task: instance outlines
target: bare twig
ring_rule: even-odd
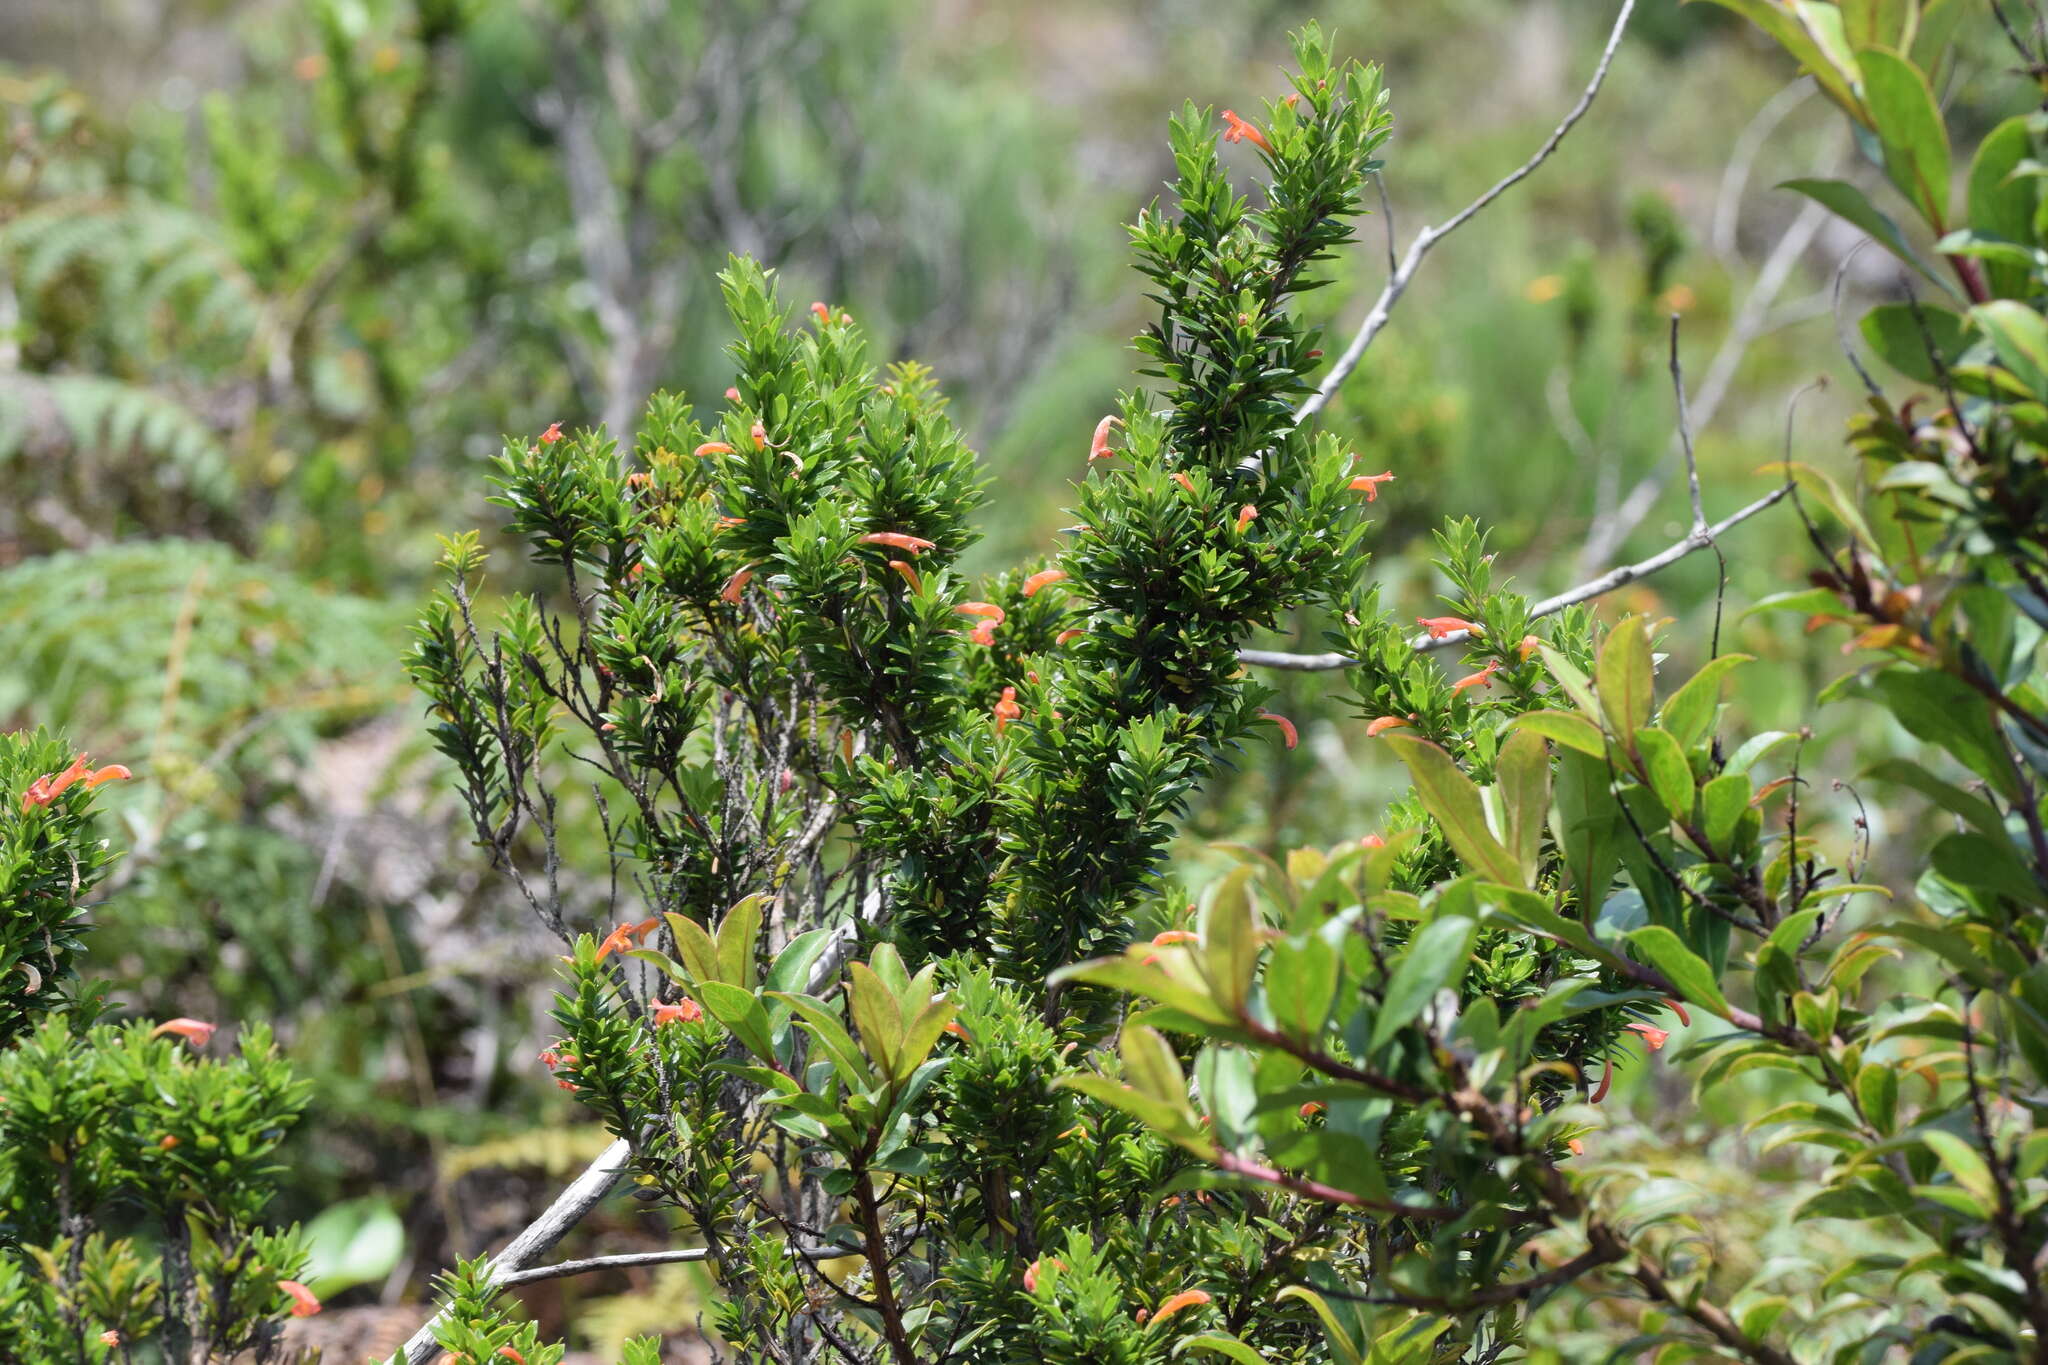
[[[1422,227],[1389,277],[1356,333],[1316,390],[1297,410],[1297,422],[1304,422],[1321,410],[1355,369],[1380,331],[1384,328],[1396,303],[1408,288],[1430,250],[1543,164],[1590,107],[1604,82],[1636,2],[1623,0],[1593,75],[1574,106],[1530,158],[1442,224]]]
[[[1790,485],[1782,485],[1721,520],[1690,533],[1667,548],[1643,560],[1621,566],[1531,606],[1528,618],[1532,620],[1547,616],[1653,574],[1697,551],[1711,547],[1718,537],[1776,504],[1790,493]],[[1246,665],[1296,671],[1326,671],[1353,666],[1357,661],[1341,653],[1306,654],[1258,650],[1240,650],[1238,658]],[[1466,631],[1454,631],[1436,639],[1420,633],[1408,643],[1418,653],[1457,646],[1470,637]]]

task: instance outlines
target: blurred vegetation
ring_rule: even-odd
[[[0,724],[57,726],[142,779],[106,794],[121,830],[123,909],[94,926],[93,968],[134,1012],[268,1021],[312,1090],[287,1217],[352,1197],[390,1198],[405,1223],[403,1244],[337,1302],[405,1296],[427,1271],[502,1238],[553,1179],[567,1109],[534,1065],[553,949],[463,846],[453,803],[428,764],[396,661],[446,526],[496,524],[478,473],[504,434],[629,420],[658,386],[714,396],[728,336],[708,287],[729,249],[777,266],[789,298],[821,297],[858,315],[879,359],[925,359],[997,479],[977,569],[1045,553],[1071,505],[1088,432],[1136,367],[1124,340],[1145,321],[1119,225],[1169,172],[1160,129],[1181,98],[1241,106],[1278,91],[1286,27],[1316,16],[1349,52],[1384,63],[1399,115],[1385,185],[1396,245],[1528,156],[1582,84],[1610,13],[1556,0],[1101,4],[552,0],[141,0],[109,7],[15,0],[0,23],[0,654]],[[1762,491],[1799,392],[1793,437],[1832,453],[1853,393],[1830,306],[1838,277],[1848,316],[1898,288],[1890,270],[1773,184],[1856,155],[1783,55],[1717,9],[1646,3],[1591,119],[1525,187],[1442,248],[1329,415],[1334,430],[1398,476],[1374,551],[1388,601],[1437,609],[1426,531],[1454,513],[1487,523],[1502,571],[1533,597],[1665,544],[1684,526],[1664,328],[1677,312],[1711,509],[1727,510]],[[1245,778],[1187,815],[1187,849],[1227,837],[1274,851],[1364,834],[1406,783],[1314,677],[1273,678],[1302,743],[1249,757]],[[1773,665],[1748,671],[1736,707],[1748,728],[1797,727],[1825,670],[1793,631],[1739,609],[1804,571],[1805,546],[1767,519],[1728,546],[1725,633]],[[1949,103],[1952,128],[1985,130],[2014,108],[1988,17],[1971,17]],[[1713,559],[1703,555],[1601,607],[1707,621],[1717,586]],[[1373,225],[1315,300],[1339,347],[1388,267]],[[1705,1134],[1642,1092],[1644,1122],[1706,1164]],[[1909,743],[1902,732],[1820,733],[1813,754],[1871,755]],[[1601,535],[1639,484],[1661,495],[1624,535]],[[634,1219],[620,1213],[592,1235],[630,1246]],[[1318,650],[1331,623],[1303,618],[1294,643]]]

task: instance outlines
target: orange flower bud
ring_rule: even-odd
[[[954,611],[959,614],[984,618],[996,624],[1002,624],[1006,619],[1006,614],[1002,608],[992,603],[976,601],[970,601],[956,605]]]
[[[724,397],[730,402],[736,403],[740,401],[741,396],[739,390],[735,387],[728,387],[724,392]]]
[[[1237,515],[1235,527],[1236,531],[1239,535],[1243,534],[1247,526],[1259,516],[1258,510],[1254,505],[1247,503],[1241,507]]]
[[[810,306],[810,310],[821,326],[829,324],[831,320],[831,311],[827,304],[821,301],[814,301]]]
[[[277,1287],[288,1295],[293,1300],[290,1315],[296,1317],[308,1317],[321,1312],[321,1303],[303,1284],[292,1280],[280,1280]]]
[[[1062,570],[1055,568],[1048,568],[1028,576],[1022,586],[1022,595],[1027,598],[1034,596],[1036,592],[1047,585],[1065,580],[1068,575]]]
[[[498,1356],[508,1359],[516,1365],[526,1365],[526,1361],[522,1354],[508,1344],[500,1347],[497,1352]]]
[[[1410,723],[1406,718],[1388,715],[1376,718],[1366,726],[1367,737],[1375,737],[1389,729],[1410,727]]]
[[[1417,623],[1423,627],[1431,639],[1445,639],[1455,632],[1461,631],[1471,634],[1483,634],[1483,628],[1478,624],[1457,616],[1439,616],[1435,617],[1416,617]]]
[[[1378,834],[1374,833],[1363,836],[1359,842],[1361,847],[1368,849],[1382,848],[1386,846],[1386,840]]]
[[[1115,452],[1110,448],[1109,439],[1111,429],[1123,425],[1122,420],[1113,414],[1101,419],[1094,431],[1088,461],[1092,463],[1097,460],[1113,458]]]
[[[754,570],[751,565],[740,569],[732,575],[720,593],[720,599],[727,604],[738,604],[744,589],[754,575]]]
[[[1534,635],[1525,635],[1518,645],[1518,655],[1520,660],[1525,662],[1542,646],[1542,641]]]
[[[1016,687],[1007,685],[1002,691],[1001,696],[992,708],[996,733],[1001,734],[1009,722],[1022,718],[1022,710],[1016,699]]]
[[[98,1339],[100,1344],[110,1347],[118,1346],[122,1340],[118,1331],[110,1328],[100,1333]]]
[[[159,1024],[148,1036],[155,1038],[168,1034],[174,1034],[186,1040],[195,1047],[204,1048],[218,1027],[214,1023],[188,1018],[180,1017]]]
[[[1310,1101],[1301,1105],[1298,1110],[1298,1117],[1305,1120],[1318,1116],[1326,1112],[1326,1106],[1320,1102]]]
[[[1209,1303],[1212,1295],[1200,1290],[1185,1290],[1172,1296],[1162,1303],[1152,1320],[1153,1326],[1182,1309]]]
[[[1499,670],[1500,664],[1497,659],[1489,662],[1482,670],[1454,681],[1451,685],[1453,694],[1458,694],[1475,687],[1485,687],[1490,688],[1493,676]]]
[[[711,441],[700,445],[693,450],[693,455],[699,458],[716,455],[725,455],[733,453],[733,447],[723,441]]]
[[[764,425],[759,421],[755,421],[750,427],[750,435],[757,449],[767,446],[767,437]]]
[[[1610,1090],[1613,1074],[1613,1059],[1609,1057],[1604,1060],[1603,1074],[1600,1082],[1590,1097],[1590,1102],[1597,1105],[1603,1102]]]
[[[175,1134],[165,1134],[157,1143],[159,1149],[167,1151],[172,1150],[180,1144],[180,1140]]]
[[[934,542],[901,532],[874,532],[860,536],[861,543],[876,544],[909,552],[914,554],[935,548]]]
[[[1151,941],[1154,946],[1166,946],[1183,943],[1199,942],[1199,935],[1193,932],[1184,930],[1168,930],[1155,935]]]
[[[1292,721],[1282,715],[1262,710],[1260,716],[1273,722],[1280,728],[1287,750],[1293,750],[1298,744],[1298,732]]]
[[[921,579],[912,566],[905,561],[892,559],[887,562],[887,567],[895,571],[903,578],[913,591],[921,591]]]
[[[1072,628],[1059,632],[1055,638],[1056,646],[1065,644],[1076,638],[1086,634],[1085,630],[1077,628]]]
[[[1185,491],[1191,494],[1196,492],[1194,485],[1188,475],[1183,471],[1176,471],[1172,476],[1173,481],[1180,485]]]

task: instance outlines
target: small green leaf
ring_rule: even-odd
[[[1426,740],[1390,733],[1386,738],[1394,743],[1396,753],[1408,768],[1420,801],[1436,820],[1459,857],[1488,880],[1517,885],[1520,880],[1520,864],[1503,848],[1487,826],[1480,791],[1444,750]]]
[[[1654,727],[1646,727],[1635,731],[1636,746],[1649,787],[1672,819],[1682,821],[1690,820],[1695,789],[1691,770],[1679,742],[1667,732]]]
[[[718,981],[699,981],[694,989],[703,1007],[745,1047],[758,1058],[772,1064],[775,1060],[769,1020],[760,1002],[751,992]]]
[[[1550,767],[1548,750],[1540,735],[1522,728],[1514,732],[1502,746],[1496,760],[1496,787],[1506,814],[1506,847],[1519,866],[1521,886],[1534,885],[1540,865],[1542,836],[1550,805]]]
[[[750,991],[757,983],[755,948],[761,924],[765,895],[756,893],[743,898],[728,909],[719,924],[716,938],[719,979]]]
[[[1726,1018],[1729,1007],[1708,964],[1685,945],[1671,929],[1660,925],[1652,925],[1632,932],[1627,938],[1648,963],[1664,975],[1685,999]]]
[[[1976,306],[1970,313],[1971,320],[1989,337],[2001,363],[2034,397],[2048,397],[2048,320],[2032,308],[2015,300],[2001,299]]]
[[[1951,170],[1947,134],[1936,99],[1924,75],[1903,57],[1886,49],[1873,47],[1858,52],[1856,59],[1862,73],[1865,97],[1883,153],[1887,175],[1903,195],[1916,206],[1936,233],[1947,231]]]
[[[1792,190],[1816,201],[1864,232],[1943,290],[1953,293],[1953,285],[1929,268],[1908,244],[1896,223],[1872,204],[1860,189],[1844,181],[1823,179],[1801,178],[1782,182],[1777,188]]]
[[[1996,1182],[1989,1167],[1975,1146],[1956,1135],[1940,1129],[1927,1129],[1920,1134],[1920,1141],[1934,1153],[1958,1184],[1989,1206],[1997,1202]]]
[[[1690,748],[1706,736],[1717,707],[1721,680],[1727,674],[1754,657],[1744,654],[1720,655],[1710,661],[1666,700],[1658,712],[1658,726],[1673,736],[1683,748]]]
[[[1425,926],[1412,938],[1390,976],[1381,1008],[1375,1019],[1368,1050],[1377,1052],[1420,1013],[1438,991],[1461,981],[1470,962],[1472,945],[1478,926],[1472,919],[1449,915]]]
[[[1524,713],[1514,719],[1510,726],[1517,730],[1529,730],[1573,750],[1597,758],[1605,758],[1606,740],[1598,725],[1576,713],[1544,710]]]
[[[1623,619],[1610,631],[1600,651],[1595,672],[1598,697],[1610,730],[1618,736],[1630,736],[1649,721],[1653,697],[1653,671],[1647,618],[1637,614]]]

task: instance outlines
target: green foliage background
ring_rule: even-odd
[[[91,968],[124,1012],[270,1025],[312,1092],[293,1146],[289,1218],[347,1199],[400,1212],[403,1252],[329,1285],[343,1306],[416,1291],[426,1270],[495,1242],[590,1145],[531,1054],[543,1036],[552,948],[465,846],[456,804],[427,751],[396,661],[446,527],[499,524],[479,477],[500,438],[632,411],[657,386],[715,395],[730,334],[709,283],[732,248],[780,268],[787,298],[821,297],[858,315],[876,359],[926,358],[995,481],[972,569],[1038,561],[1071,518],[1088,434],[1137,363],[1124,339],[1144,325],[1120,224],[1169,172],[1162,125],[1181,98],[1244,108],[1277,91],[1286,28],[1312,16],[1386,70],[1398,113],[1387,188],[1400,243],[1528,155],[1578,89],[1609,16],[1586,6],[1501,0],[1176,5],[823,3],[606,6],[641,67],[637,113],[597,59],[599,21],[575,4],[352,0],[296,5],[163,1],[128,26],[59,3],[14,5],[0,91],[0,641],[0,723],[54,726],[143,779],[104,794],[127,855],[110,873],[121,907],[93,923]],[[1769,186],[1848,153],[1824,100],[1785,98],[1789,61],[1719,10],[1646,4],[1592,120],[1533,181],[1442,249],[1331,413],[1331,430],[1395,475],[1373,551],[1385,597],[1433,615],[1446,585],[1426,533],[1452,514],[1489,526],[1496,573],[1536,597],[1575,582],[1588,527],[1618,492],[1671,463],[1665,316],[1683,313],[1682,356],[1696,386],[1732,331],[1750,329],[1700,447],[1710,503],[1725,510],[1769,486],[1753,471],[1781,453],[1788,400],[1819,374],[1836,382],[1797,407],[1798,439],[1832,452],[1852,387],[1831,320],[1830,278],[1842,266],[1849,316],[1896,281],[1825,227],[1746,324],[1757,275],[1800,206]],[[1374,831],[1407,777],[1315,676],[1271,678],[1303,742],[1251,746],[1240,781],[1189,811],[1179,835],[1190,868],[1223,838],[1275,852]],[[1797,728],[1827,667],[1792,628],[1738,609],[1803,572],[1806,548],[1775,523],[1748,526],[1729,550],[1726,637],[1767,662],[1740,682],[1737,724]],[[1711,1137],[1770,1097],[1757,1085],[1692,1109],[1651,1066],[1616,1082],[1675,1165],[1724,1182],[1739,1227],[1742,1180],[1790,1178]],[[1700,662],[1716,571],[1703,555],[1599,608],[1678,615],[1680,664]],[[1387,269],[1373,221],[1307,309],[1341,339]],[[1978,75],[1947,91],[1953,127],[1986,129],[2015,108],[2012,86]],[[1903,731],[1821,730],[1808,753],[1841,769],[1911,745]],[[1613,561],[1661,547],[1685,522],[1675,477]],[[1728,173],[1747,119],[1769,104],[1783,116],[1738,184]],[[609,211],[643,215],[621,264],[587,239]],[[611,1340],[688,1321],[638,1321],[586,1301],[576,1314]],[[1872,801],[1878,862],[1917,845]],[[1961,41],[1996,73],[1995,32],[1973,18]],[[559,1318],[559,1294],[603,1295],[618,1283],[544,1290],[534,1307]],[[1303,619],[1291,644],[1319,650],[1330,621]],[[635,1237],[623,1211],[594,1236]],[[1846,800],[1815,815],[1847,827]]]

